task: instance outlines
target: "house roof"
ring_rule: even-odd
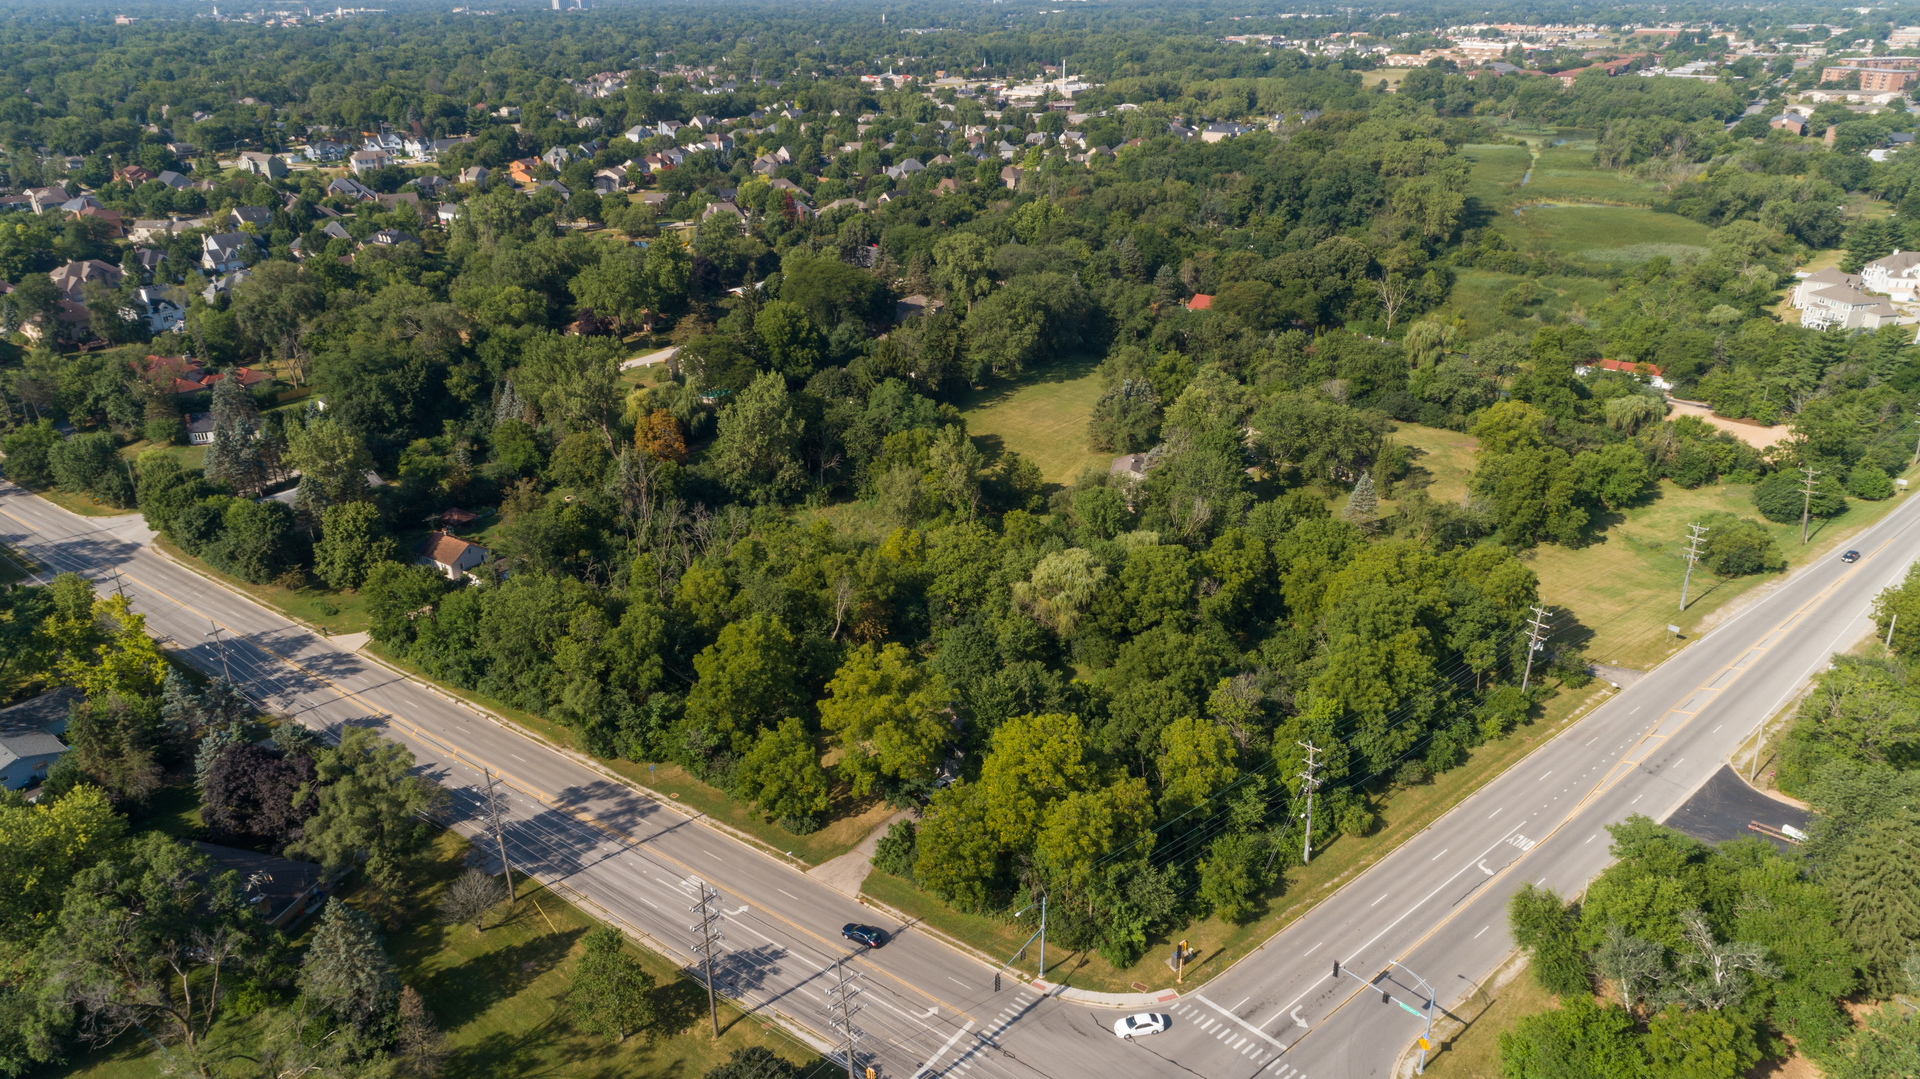
[[[1600,359],[1594,366],[1606,370],[1636,374],[1645,372],[1657,377],[1664,375],[1663,369],[1657,366],[1649,364],[1642,365],[1627,361],[1611,359]]]
[[[60,687],[0,710],[0,730],[56,732],[64,730],[71,707],[85,696],[75,687]]]
[[[198,413],[189,413],[185,419],[186,430],[191,434],[204,434],[213,432],[215,425],[214,416],[209,412],[202,412]]]
[[[312,887],[323,882],[323,869],[320,865],[252,851],[195,841],[194,849],[210,858],[220,871],[233,871],[239,875],[250,902],[265,909],[259,911],[265,921],[275,922],[291,904],[301,901]]]
[[[1828,301],[1834,304],[1859,307],[1866,307],[1880,302],[1877,298],[1850,287],[1839,285],[1832,285],[1814,291],[1810,296]]]
[[[479,548],[484,555],[485,549],[444,532],[437,531],[428,534],[427,538],[416,550],[423,557],[441,565],[456,566],[470,548]]]
[[[1891,273],[1899,273],[1920,265],[1920,251],[1900,251],[1896,249],[1892,254],[1867,264],[1867,269],[1879,268]]]
[[[1190,310],[1206,310],[1210,309],[1214,296],[1207,294],[1195,294],[1185,306]]]

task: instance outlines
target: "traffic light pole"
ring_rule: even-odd
[[[1432,986],[1416,973],[1396,961],[1389,960],[1389,964],[1414,978],[1426,990],[1427,998],[1424,1013],[1417,1011],[1398,1001],[1394,1002],[1417,1017],[1424,1017],[1426,1029],[1420,1040],[1421,1047],[1419,1061],[1416,1068],[1416,1074],[1423,1074],[1428,1051],[1431,1046],[1432,1016],[1436,995]]]

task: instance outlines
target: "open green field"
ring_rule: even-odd
[[[1809,544],[1800,545],[1798,524],[1774,525],[1759,517],[1751,502],[1750,485],[1712,485],[1689,491],[1662,481],[1653,500],[1608,517],[1605,529],[1590,546],[1574,549],[1544,545],[1529,553],[1544,601],[1571,614],[1559,621],[1559,632],[1574,630],[1577,638],[1590,635],[1584,646],[1591,661],[1645,669],[1681,648],[1685,641],[1668,642],[1667,624],[1679,625],[1685,638],[1696,636],[1704,622],[1733,602],[1781,578],[1771,574],[1721,580],[1703,568],[1694,573],[1687,612],[1676,610],[1686,566],[1683,553],[1688,522],[1717,510],[1759,520],[1773,535],[1793,568],[1833,554],[1847,539],[1891,510],[1905,494],[1878,503],[1849,499],[1845,513],[1814,525]]]
[[[1510,215],[1498,219],[1510,242],[1522,250],[1552,250],[1562,255],[1598,261],[1642,262],[1660,253],[1672,258],[1690,252],[1704,254],[1711,228],[1687,218],[1643,208],[1590,205],[1526,206],[1520,209],[1518,218]]]
[[[1510,202],[1532,162],[1532,154],[1528,147],[1485,144],[1467,144],[1459,151],[1471,164],[1466,192],[1490,212],[1500,213]]]
[[[1390,437],[1399,445],[1420,450],[1410,463],[1412,483],[1424,486],[1428,495],[1436,501],[1457,502],[1467,495],[1467,483],[1477,448],[1477,439],[1463,432],[1408,423],[1398,423]]]
[[[559,1079],[698,1079],[736,1050],[759,1044],[803,1066],[815,1063],[818,1057],[788,1035],[722,1002],[720,1016],[722,1034],[716,1041],[707,1025],[705,988],[680,974],[674,963],[650,951],[629,947],[658,984],[653,1000],[661,1022],[658,1030],[617,1045],[575,1032],[565,1016],[564,997],[579,939],[597,925],[592,918],[552,892],[520,880],[518,904],[478,934],[470,926],[446,927],[433,918],[440,893],[461,870],[468,842],[454,833],[440,834],[428,880],[411,908],[422,916],[386,936],[385,945],[399,968],[401,982],[418,990],[446,1037],[449,1054],[443,1074],[450,1076],[539,1076]],[[171,1072],[149,1043],[136,1034],[83,1058],[61,1073],[81,1079],[141,1079]],[[214,1028],[215,1053],[227,1061],[213,1070],[216,1076],[255,1074],[241,1055],[251,1053],[260,1035],[260,1019],[228,1019]],[[301,929],[309,933],[318,919],[310,919]]]
[[[960,403],[968,431],[990,456],[1001,448],[1013,450],[1036,463],[1048,483],[1069,484],[1086,465],[1107,465],[1111,456],[1089,449],[1087,423],[1101,392],[1097,356],[1064,361],[970,394]]]
[[[1585,315],[1609,296],[1610,283],[1605,279],[1555,275],[1533,277],[1474,268],[1456,270],[1455,282],[1442,311],[1464,321],[1462,341],[1469,342],[1503,329],[1513,329],[1524,334],[1530,333],[1534,327],[1502,313],[1497,306],[1502,295],[1525,280],[1533,282],[1538,299],[1526,312],[1565,317]]]
[[[1527,200],[1592,202],[1642,206],[1650,204],[1658,193],[1654,186],[1638,180],[1620,170],[1595,168],[1592,161],[1595,145],[1591,138],[1566,137],[1562,139],[1543,140],[1529,180],[1519,194]]]

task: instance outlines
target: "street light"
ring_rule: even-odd
[[[231,680],[230,673],[227,662],[227,657],[224,647],[224,640],[219,636],[220,628],[216,623],[212,629],[203,635],[214,639],[219,649],[220,656],[222,661],[223,679],[230,684]]]
[[[1433,987],[1416,973],[1396,961],[1389,960],[1389,965],[1399,969],[1415,979],[1426,990],[1427,996],[1424,1018],[1426,1022],[1426,1032],[1420,1039],[1421,1048],[1419,1062],[1416,1068],[1416,1074],[1423,1074],[1426,1055],[1431,1044],[1432,1022],[1432,1012],[1436,997]],[[1420,1018],[1423,1014],[1396,1000],[1393,1002]]]
[[[1038,977],[1044,980],[1045,968],[1045,941],[1047,896],[1044,892],[1038,905],[1041,912],[1040,926],[1036,934],[1040,942],[1039,965]],[[1014,915],[1017,919],[1035,908],[1030,903],[1029,907],[1025,908]],[[1030,936],[1029,943],[1034,939]],[[1025,945],[1020,949],[1024,951]]]

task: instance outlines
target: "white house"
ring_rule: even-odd
[[[282,178],[288,175],[289,170],[286,161],[278,155],[251,151],[243,151],[238,156],[238,167],[241,171],[272,179]]]
[[[369,149],[354,152],[349,159],[350,168],[356,176],[391,166],[393,162],[392,156],[382,149]]]
[[[417,550],[418,564],[433,566],[452,580],[458,580],[470,570],[483,562],[489,553],[485,548],[440,531],[428,533],[427,538]]]
[[[0,711],[0,788],[19,790],[45,778],[52,764],[68,749],[59,736],[64,733],[70,709],[82,696],[78,691],[69,687],[54,690]]]
[[[244,267],[242,252],[254,245],[254,238],[246,234],[237,232],[206,236],[203,240],[202,267],[216,273],[227,273]]]
[[[1848,330],[1861,329],[1875,330],[1883,326],[1914,321],[1911,317],[1903,316],[1889,303],[1856,289],[1840,285],[1832,285],[1810,292],[1802,309],[1802,325],[1813,329],[1825,329],[1837,326]]]
[[[214,439],[215,421],[211,412],[189,413],[185,418],[185,424],[189,445],[211,445]]]
[[[138,289],[134,292],[131,305],[121,310],[122,316],[145,321],[151,334],[159,334],[177,330],[184,323],[184,307],[171,286],[151,286]]]
[[[1920,291],[1920,252],[1903,252],[1896,249],[1893,254],[1866,264],[1861,275],[1864,290],[1888,295],[1897,301],[1912,301],[1916,299],[1916,291]]]
[[[1848,274],[1832,268],[1811,273],[1799,280],[1790,296],[1790,301],[1793,307],[1804,310],[1810,303],[1809,297],[1814,293],[1831,286],[1839,286],[1857,290],[1862,289],[1865,283],[1861,275]]]

